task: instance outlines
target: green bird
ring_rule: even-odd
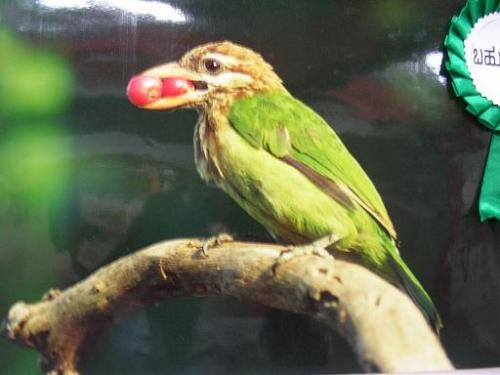
[[[339,254],[361,264],[407,292],[437,332],[442,326],[439,315],[431,299],[399,254],[396,231],[380,196],[369,177],[325,120],[313,110],[290,94],[272,67],[256,52],[228,41],[205,44],[190,50],[177,62],[154,67],[133,78],[129,84],[128,95],[133,103],[143,108],[159,110],[186,107],[196,108],[201,115],[194,134],[195,158],[198,172],[205,181],[215,183],[270,232],[278,241],[296,245],[307,244],[328,236],[338,239],[327,248],[334,254]]]

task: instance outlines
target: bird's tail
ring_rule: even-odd
[[[439,335],[440,331],[443,326],[441,319],[437,310],[429,295],[427,293],[424,288],[412,272],[397,253],[390,252],[390,261],[400,280],[400,284],[412,299],[420,308],[427,319],[438,335]]]

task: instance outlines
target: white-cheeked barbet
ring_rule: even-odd
[[[177,62],[154,67],[133,78],[129,84],[128,92],[130,100],[142,108],[159,110],[194,106],[201,114],[195,130],[195,155],[198,171],[204,180],[213,182],[230,196],[278,240],[290,244],[306,244],[332,234],[340,239],[331,246],[332,253],[347,255],[351,259],[362,264],[395,285],[405,290],[421,309],[432,326],[439,332],[441,323],[437,310],[425,290],[401,258],[397,246],[397,235],[383,202],[372,182],[332,129],[321,116],[289,93],[271,66],[258,53],[239,45],[226,41],[206,44],[192,49]]]

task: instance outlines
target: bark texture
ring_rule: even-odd
[[[49,291],[40,302],[32,303],[19,302],[12,306],[4,323],[4,334],[20,344],[40,351],[42,371],[49,373],[77,374],[79,360],[91,341],[96,339],[106,326],[119,316],[165,300],[175,296],[193,296],[226,295],[276,308],[309,315],[341,333],[354,349],[361,364],[366,371],[401,372],[444,370],[453,368],[439,341],[416,306],[405,294],[361,266],[325,255],[309,253],[296,255],[280,245],[234,242],[225,243],[209,251],[208,257],[202,256],[200,240],[185,239],[162,242],[122,258],[98,270],[87,278],[63,291]]]

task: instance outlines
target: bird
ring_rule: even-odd
[[[258,52],[230,41],[217,41],[198,46],[188,51],[177,61],[155,66],[131,78],[126,91],[130,101],[140,108],[154,110],[168,110],[180,108],[195,108],[200,114],[194,133],[194,155],[197,169],[202,179],[219,187],[256,220],[262,224],[277,241],[296,246],[306,245],[330,237],[327,249],[331,254],[341,256],[360,264],[406,292],[420,309],[432,328],[438,333],[442,326],[441,318],[429,295],[399,254],[397,233],[381,197],[369,177],[332,128],[319,114],[291,94],[271,65]]]

